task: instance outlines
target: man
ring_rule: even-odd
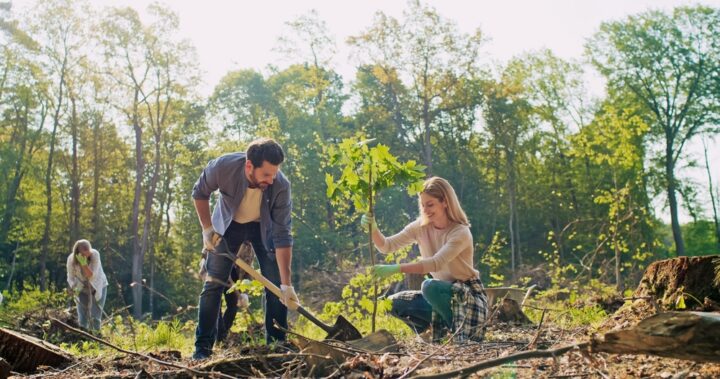
[[[207,277],[200,295],[194,359],[204,359],[212,354],[221,297],[234,263],[234,256],[243,242],[250,242],[254,249],[263,275],[282,289],[282,300],[267,290],[265,294],[265,317],[266,339],[268,343],[285,340],[285,333],[275,327],[274,322],[287,329],[287,308],[297,309],[299,301],[291,283],[291,264],[293,240],[291,234],[291,215],[292,205],[289,181],[278,168],[284,160],[284,153],[281,146],[273,139],[259,139],[250,143],[245,153],[231,153],[210,161],[195,184],[192,193],[194,203],[202,228],[204,248],[211,252],[206,261]],[[209,206],[209,198],[218,189],[219,195],[211,217]],[[222,236],[219,242],[216,234]]]

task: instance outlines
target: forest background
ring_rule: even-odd
[[[207,161],[224,153],[243,150],[249,141],[261,135],[275,138],[284,145],[288,158],[282,169],[293,183],[294,283],[302,297],[316,288],[306,287],[309,271],[356,272],[367,263],[367,238],[352,204],[328,198],[326,176],[340,171],[328,157],[329,149],[347,138],[374,138],[402,162],[413,160],[425,166],[426,174],[446,177],[454,186],[472,225],[477,266],[486,284],[539,284],[541,289],[595,283],[623,290],[634,288],[648,262],[677,256],[719,254],[718,198],[717,145],[720,111],[720,8],[704,6],[680,6],[668,11],[647,11],[604,23],[587,39],[584,56],[576,61],[561,58],[548,49],[521,53],[499,64],[483,50],[492,31],[461,32],[456,23],[425,3],[408,1],[400,18],[379,11],[369,25],[341,43],[350,51],[355,73],[345,78],[331,67],[338,46],[325,21],[314,10],[289,21],[275,48],[287,63],[262,69],[243,68],[226,72],[208,96],[200,95],[202,76],[195,47],[179,32],[180,18],[170,7],[155,3],[144,9],[99,7],[77,0],[35,2],[21,12],[9,3],[1,3],[0,128],[0,286],[7,300],[29,291],[62,291],[66,285],[65,261],[75,240],[86,237],[100,251],[109,281],[108,310],[131,305],[133,315],[158,318],[197,302],[200,285],[196,270],[201,246],[200,229],[190,196],[192,186]],[[377,223],[386,234],[397,231],[417,216],[417,201],[399,185],[377,194]],[[601,97],[589,95],[586,71],[598,71],[605,81]],[[690,178],[681,174],[691,169],[704,174]],[[667,223],[658,213],[670,213]]]

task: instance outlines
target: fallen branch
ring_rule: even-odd
[[[484,361],[470,366],[455,370],[442,373],[416,376],[413,378],[426,378],[439,379],[460,377],[464,377],[481,370],[524,359],[556,357],[574,349],[583,349],[588,347],[589,343],[585,342],[566,346],[551,350],[535,350],[522,352],[502,357]]]
[[[140,357],[153,362],[166,366],[184,370],[194,375],[205,377],[217,377],[229,379],[234,379],[234,377],[217,372],[209,372],[196,370],[188,367],[161,360],[148,355],[129,350],[124,349],[113,344],[69,325],[57,319],[51,317],[50,320],[57,323],[67,329],[71,331],[79,334],[126,354]]]

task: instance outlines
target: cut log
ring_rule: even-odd
[[[654,262],[647,268],[633,296],[639,298],[650,296],[656,299],[658,305],[664,310],[675,310],[679,297],[683,297],[685,305],[689,308],[699,308],[706,297],[713,301],[720,301],[720,288],[715,280],[716,274],[716,267],[720,262],[720,256],[687,257],[682,257]]]
[[[633,328],[606,333],[602,339],[594,340],[592,346],[592,350],[596,351],[619,354],[649,354],[672,358],[684,359],[702,362],[720,362],[720,314],[716,313],[696,312],[669,312],[657,314],[646,319]]]
[[[0,328],[0,356],[8,361],[15,372],[28,373],[33,372],[37,367],[41,365],[53,367],[61,367],[72,362],[73,358],[58,347],[45,341],[18,332],[3,328]]]

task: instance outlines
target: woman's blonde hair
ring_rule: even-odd
[[[91,245],[89,241],[85,239],[81,239],[77,241],[76,241],[73,247],[72,251],[74,254],[78,254],[79,252],[80,247],[85,247],[89,250],[93,249],[92,248]]]
[[[448,181],[440,177],[431,177],[424,182],[423,189],[420,193],[423,193],[433,197],[447,204],[447,216],[450,221],[461,225],[470,226],[467,216],[461,206],[454,190]],[[422,211],[422,203],[419,197],[418,201],[420,213],[421,224],[424,225],[430,223]]]

